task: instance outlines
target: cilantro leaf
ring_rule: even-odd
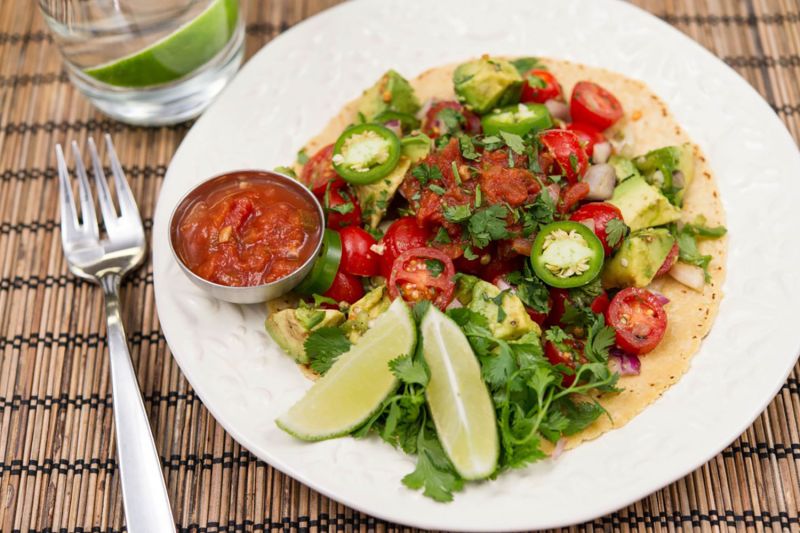
[[[480,358],[483,378],[490,386],[498,386],[505,385],[511,375],[516,369],[516,365],[513,354],[508,344],[501,341],[498,346],[497,352],[487,356]]]
[[[553,222],[555,214],[555,204],[547,189],[543,189],[536,198],[533,204],[527,205],[522,215],[523,227],[523,235],[527,237],[538,231],[540,227]]]
[[[547,84],[541,77],[534,75],[528,74],[525,79],[530,87],[535,88],[546,88]]]
[[[504,239],[510,236],[505,219],[508,214],[508,209],[503,205],[495,204],[479,210],[470,216],[467,227],[472,243],[479,249],[487,246],[490,241]]]
[[[428,189],[440,196],[445,194],[446,190],[442,187],[436,184],[431,183],[433,184],[428,185]]]
[[[539,313],[547,314],[550,310],[550,306],[549,299],[550,295],[548,287],[535,275],[530,266],[529,262],[525,262],[522,272],[512,272],[506,276],[508,283],[516,287],[516,294],[524,304]]]
[[[297,152],[297,156],[296,159],[298,163],[302,165],[308,162],[309,158],[305,150],[306,149],[302,149]]]
[[[524,75],[534,68],[541,68],[542,66],[538,58],[534,57],[522,57],[511,61],[512,65],[516,68],[520,75]]]
[[[562,430],[562,433],[567,436],[575,434],[587,427],[603,414],[605,410],[600,404],[595,401],[574,401],[567,396],[558,400],[555,406],[556,412],[559,412],[567,424]]]
[[[471,214],[471,210],[469,204],[461,204],[463,205],[447,206],[443,206],[443,214],[445,219],[449,222],[458,223],[463,222],[470,218]]]
[[[468,260],[474,260],[478,258],[479,256],[473,252],[472,248],[468,246],[464,248],[463,257]]]
[[[460,185],[462,184],[462,180],[459,171],[458,166],[455,161],[451,161],[451,169],[453,176],[454,180],[456,184]]]
[[[417,179],[423,187],[429,183],[429,182],[434,181],[442,180],[443,176],[440,170],[437,166],[423,163],[418,165],[411,171],[411,175]]]
[[[341,214],[347,214],[353,211],[355,207],[354,206],[353,202],[347,202],[338,205],[332,206],[328,206],[328,211],[334,211]]]
[[[487,136],[482,138],[477,141],[480,144],[488,151],[492,151],[496,150],[500,148],[505,144],[503,140],[499,137],[495,135]]]
[[[313,331],[305,341],[304,344],[305,351],[309,358],[311,369],[318,374],[323,375],[327,372],[339,356],[350,349],[351,344],[341,329],[333,327],[324,327]]]
[[[389,361],[389,367],[394,375],[402,382],[408,384],[418,384],[423,386],[427,385],[429,378],[428,370],[422,360],[414,360],[410,355],[404,355]]]
[[[435,435],[435,430],[429,425],[427,430],[432,436],[428,437],[424,426],[419,432],[417,442],[417,450],[418,457],[415,470],[402,479],[403,484],[412,489],[416,490],[423,489],[424,495],[440,502],[452,501],[454,492],[463,489],[463,481],[455,471]]]
[[[297,175],[292,167],[284,166],[278,166],[274,168],[275,172],[297,179]]]
[[[452,242],[450,237],[446,230],[442,227],[439,227],[436,234],[431,242],[437,243],[444,244]]]
[[[569,161],[571,169],[573,173],[577,173],[578,171],[578,161],[577,157],[574,153],[570,153],[569,157]]]
[[[629,227],[620,219],[616,218],[611,218],[606,225],[606,241],[609,247],[613,248],[627,235]]]
[[[458,139],[460,150],[463,157],[468,160],[477,160],[480,156],[476,150],[475,146],[472,139],[468,135],[464,134],[459,134]]]
[[[521,136],[509,132],[503,131],[498,132],[506,144],[511,150],[520,155],[525,153],[525,144]]]
[[[427,269],[433,277],[437,277],[441,275],[444,270],[444,266],[442,262],[436,259],[426,259],[425,262]]]
[[[609,355],[609,349],[615,344],[616,334],[614,328],[606,325],[602,314],[594,314],[595,318],[588,331],[584,350],[584,354],[589,361],[594,362],[607,363]]]
[[[440,110],[437,114],[437,119],[441,121],[446,128],[448,132],[459,130],[461,125],[466,123],[466,120],[464,116],[459,110],[447,107]]]

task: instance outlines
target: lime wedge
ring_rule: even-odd
[[[499,444],[494,407],[487,388],[482,378],[480,366],[466,337],[456,323],[432,305],[422,320],[420,328],[422,337],[424,357],[430,369],[430,379],[426,392],[428,403],[440,442],[458,473],[465,479],[480,479],[488,477],[496,470],[499,454]]]
[[[397,387],[399,382],[389,368],[388,362],[404,354],[412,354],[416,343],[416,328],[410,310],[399,297],[376,319],[374,324],[349,351],[340,356],[326,374],[313,385],[300,400],[275,422],[278,426],[290,434],[303,440],[316,441],[345,435],[365,422]]]
[[[238,19],[238,0],[215,0],[201,14],[162,39],[135,53],[104,64],[86,69],[86,74],[106,84],[125,87],[144,87],[167,83],[178,79],[190,73],[210,60],[225,47],[234,33]]]

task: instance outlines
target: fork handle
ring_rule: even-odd
[[[108,274],[99,279],[104,291],[107,320],[107,339],[109,348],[114,418],[119,470],[128,533],[175,533],[175,525],[163,476],[160,460],[156,449],[134,369],[130,357],[126,336],[121,318],[119,293],[120,275]]]

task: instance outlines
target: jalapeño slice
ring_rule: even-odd
[[[497,135],[501,131],[516,134],[521,136],[531,131],[540,131],[553,126],[551,115],[545,105],[536,103],[522,103],[508,106],[497,109],[484,116],[481,121],[484,135]]]
[[[599,273],[603,265],[604,251],[602,243],[588,227],[581,223],[570,221],[560,221],[543,226],[534,241],[530,261],[537,276],[548,285],[559,288],[572,288],[584,285],[592,281]]]
[[[309,273],[300,283],[295,289],[296,292],[307,295],[318,294],[324,294],[332,285],[341,261],[342,249],[341,237],[338,232],[330,229],[325,229],[321,248],[316,260]]]
[[[372,183],[388,175],[394,169],[398,162],[402,151],[400,140],[390,129],[378,124],[362,124],[349,127],[343,132],[334,145],[332,161],[334,168],[339,175],[347,181],[356,185]]]

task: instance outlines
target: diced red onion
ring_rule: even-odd
[[[553,99],[549,99],[544,104],[547,108],[553,118],[564,121],[570,121],[570,117],[569,108],[567,104],[561,101]]]
[[[680,283],[696,291],[702,292],[705,284],[705,273],[701,267],[678,261],[673,266],[668,273],[671,277]]]
[[[462,303],[456,298],[454,298],[446,307],[447,310],[452,309],[460,308],[463,307]]]
[[[684,175],[682,171],[674,171],[672,175],[673,181],[673,187],[678,188],[685,188],[685,179]]]
[[[612,149],[611,144],[607,141],[595,144],[593,148],[592,161],[596,164],[606,163],[611,155]]]
[[[562,454],[566,447],[567,439],[563,437],[557,441],[556,445],[551,453],[551,459],[556,459]]]
[[[508,284],[504,277],[499,277],[496,282],[496,286],[502,291],[505,290],[510,289],[513,287],[512,286]]]
[[[656,290],[652,289],[648,289],[655,297],[656,299],[662,306],[668,304],[671,300],[668,298],[662,293]]]
[[[595,231],[595,223],[594,219],[585,219],[583,220],[577,221],[584,225],[588,228],[593,232]]]
[[[590,191],[587,197],[590,200],[606,200],[612,197],[616,181],[616,174],[613,166],[605,163],[590,166],[586,172],[583,179],[590,187]]]
[[[434,103],[434,99],[430,99],[426,100],[420,109],[416,114],[416,118],[420,120],[424,120],[426,116],[428,111],[430,110]]]
[[[556,184],[551,184],[546,187],[551,198],[554,203],[557,203],[559,199],[560,193],[560,187]]]
[[[609,367],[612,372],[616,372],[623,376],[628,375],[639,375],[641,370],[641,363],[638,356],[628,353],[616,347],[610,349],[609,363]]]
[[[400,137],[402,136],[402,128],[400,120],[392,120],[385,122],[384,126]]]

